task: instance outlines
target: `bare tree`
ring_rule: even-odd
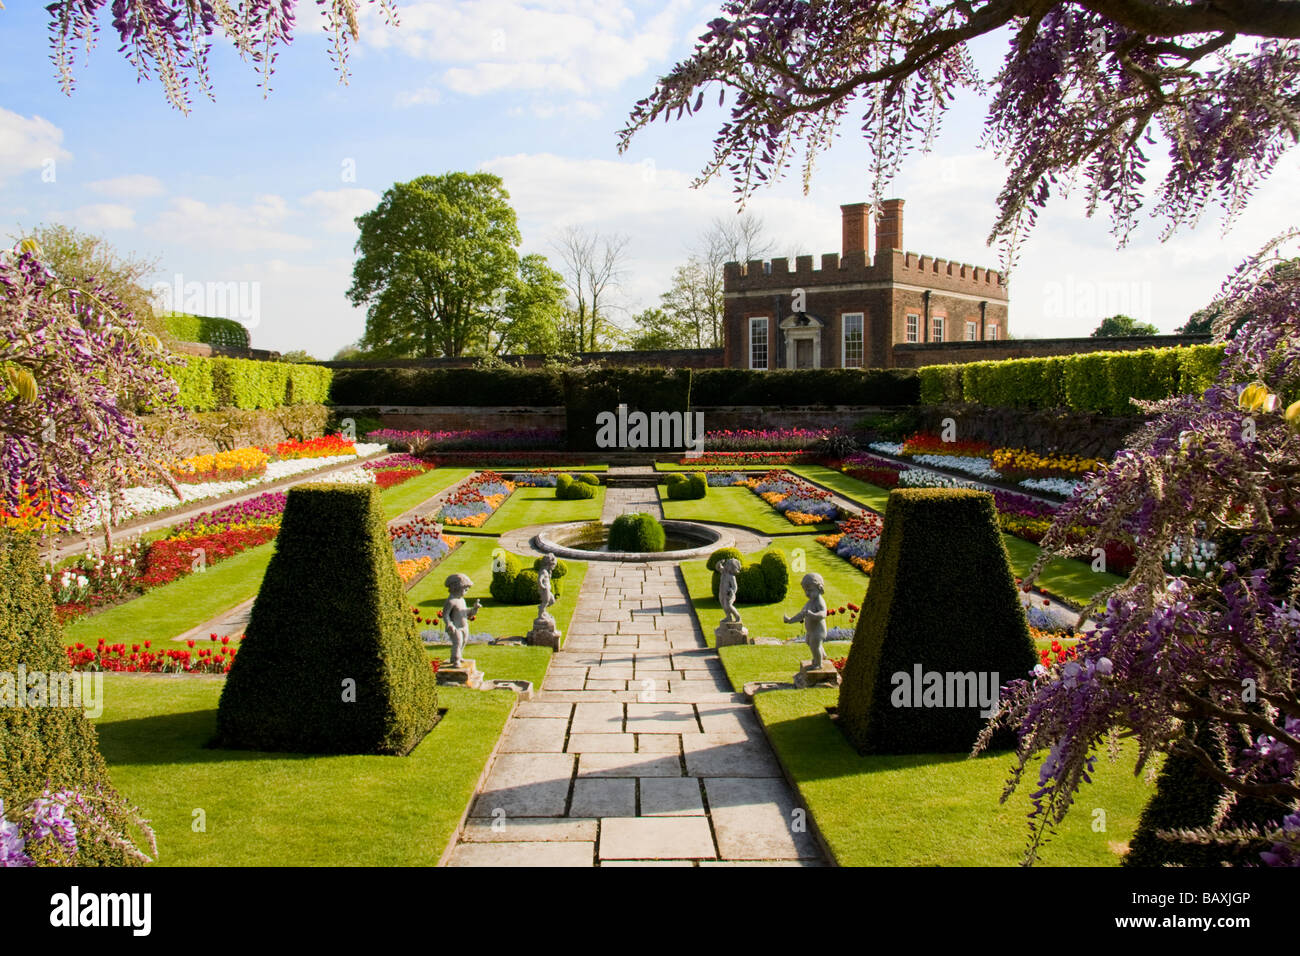
[[[608,322],[602,309],[608,307],[604,303],[623,277],[628,237],[621,234],[604,235],[590,233],[578,226],[569,226],[552,244],[563,263],[566,287],[574,303],[573,310],[578,327],[578,341],[585,349],[597,350],[602,319]]]
[[[751,212],[744,212],[738,215],[716,217],[693,251],[691,258],[699,263],[699,271],[694,276],[699,284],[699,294],[704,303],[705,323],[708,327],[711,347],[719,347],[722,341],[722,325],[725,308],[723,293],[724,266],[727,262],[734,261],[743,264],[754,258],[763,258],[772,255],[775,244],[765,233],[765,225],[762,219]]]

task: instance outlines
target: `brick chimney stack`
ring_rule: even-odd
[[[841,205],[842,219],[842,255],[847,258],[853,253],[862,253],[864,259],[868,246],[867,241],[868,219],[871,204],[865,203]]]
[[[903,250],[903,199],[891,199],[881,202],[881,215],[876,227],[875,255],[879,256],[882,251]]]

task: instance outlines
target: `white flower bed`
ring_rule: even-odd
[[[1217,563],[1217,543],[1199,538],[1194,540],[1191,552],[1185,554],[1178,543],[1172,544],[1166,555],[1166,563],[1173,573],[1181,573],[1193,570],[1202,574],[1211,566]]]
[[[982,457],[966,456],[951,456],[929,455],[911,455],[911,460],[919,464],[942,468],[948,468],[970,474],[975,477],[984,480],[997,480],[1001,478],[1000,473],[992,468],[991,459]]]
[[[868,444],[868,449],[881,453],[896,456],[898,456],[903,447],[903,443],[886,442],[882,441]]]
[[[1050,492],[1066,497],[1072,496],[1076,490],[1087,483],[1061,478],[1029,478],[1019,482],[1020,486],[1033,490]]]
[[[987,490],[976,483],[921,468],[913,468],[900,474],[899,487],[930,488],[964,488],[978,490]]]
[[[126,489],[119,521],[170,509],[184,503],[208,499],[253,489],[261,485],[368,456],[383,450],[386,446],[382,444],[357,442],[355,455],[292,459],[270,462],[262,476],[249,480],[178,484],[183,498],[179,502],[169,488],[136,486]],[[106,507],[107,503],[93,500],[88,502],[75,524],[75,530],[85,531],[99,524],[101,507]],[[373,474],[367,471],[368,479],[331,477],[333,481],[374,481]],[[345,474],[365,469],[349,469]]]

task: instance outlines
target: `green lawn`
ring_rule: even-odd
[[[745,684],[756,681],[773,682],[789,682],[798,671],[802,661],[810,660],[811,653],[805,643],[779,646],[733,645],[719,649],[719,656],[735,691],[742,692]],[[836,659],[847,656],[851,645],[850,641],[832,641],[825,644],[825,652],[828,657]]]
[[[492,516],[478,529],[468,529],[496,535],[519,528],[542,524],[600,520],[606,490],[603,485],[598,487],[594,498],[581,500],[556,500],[554,488],[534,487],[518,487]]]
[[[444,582],[453,573],[466,573],[475,584],[467,598],[481,600],[483,606],[471,627],[471,633],[482,632],[497,637],[523,636],[529,631],[536,616],[536,605],[503,605],[492,598],[489,592],[493,554],[498,545],[495,537],[466,537],[460,546],[446,558],[428,575],[407,592],[408,602],[420,608],[427,618],[440,610],[448,595]],[[577,602],[577,596],[587,569],[587,562],[565,561],[569,571],[562,580],[562,592],[551,612],[561,630],[566,632]]]
[[[1030,770],[1023,785],[1005,805],[998,802],[1012,762],[1008,753],[971,759],[962,754],[860,757],[832,723],[825,708],[837,703],[837,690],[767,691],[756,695],[755,704],[780,759],[798,787],[800,795],[840,866],[1012,866],[1020,863],[1027,841],[1027,816],[1037,774]],[[1154,787],[1132,773],[1134,748],[1126,747],[1117,763],[1101,757],[1091,784],[1085,785],[1058,835],[1040,853],[1039,866],[1115,866]]]
[[[159,866],[434,866],[449,841],[513,705],[513,693],[439,688],[439,703],[448,713],[410,756],[316,756],[208,749],[224,679],[108,674],[105,683],[105,712],[97,722],[101,750],[109,764],[113,784],[149,818],[157,836]],[[196,810],[204,811],[205,831],[195,832]]]
[[[709,487],[707,498],[691,500],[672,500],[667,497],[666,485],[659,485],[658,492],[666,519],[712,522],[742,526],[766,535],[783,535],[817,533],[826,533],[836,528],[832,523],[804,526],[795,526],[750,489],[741,487]]]
[[[739,605],[738,609],[752,638],[766,637],[783,639],[798,636],[803,633],[802,625],[785,625],[781,619],[798,611],[807,600],[799,584],[805,572],[821,573],[826,586],[825,597],[829,607],[834,608],[851,603],[861,606],[869,584],[869,577],[818,543],[813,535],[783,537],[772,545],[783,549],[791,563],[790,582],[786,599],[780,603],[765,605]],[[694,608],[707,639],[712,647],[714,629],[722,617],[722,610],[711,589],[712,572],[707,569],[705,558],[682,563],[681,567]],[[795,570],[797,550],[802,550],[804,566],[802,570]],[[745,564],[757,561],[763,551],[744,555]],[[847,626],[847,614],[842,625],[838,616],[830,618],[830,627]]]
[[[83,642],[92,645],[102,636],[110,642],[142,643],[145,639],[160,643],[171,639],[256,595],[274,549],[274,543],[270,542],[209,566],[203,573],[191,574],[95,615],[83,617],[64,626],[65,643]],[[381,492],[386,515],[391,520],[471,473],[471,469],[439,468]]]

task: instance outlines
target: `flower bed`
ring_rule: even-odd
[[[191,484],[218,481],[243,481],[265,475],[269,460],[268,455],[259,448],[247,447],[234,450],[190,457],[170,466],[170,473],[177,482]]]
[[[512,474],[509,480],[517,487],[557,487],[559,472],[547,471],[534,471]]]
[[[393,449],[422,455],[433,451],[476,450],[540,450],[561,445],[566,437],[564,431],[555,429],[516,429],[494,430],[471,429],[430,431],[421,430],[381,429],[366,434],[369,441],[382,443]]]
[[[338,434],[330,434],[306,441],[292,440],[279,443],[275,447],[275,457],[280,460],[290,460],[337,457],[358,454],[354,441],[347,439]]]
[[[977,440],[961,440],[945,441],[941,436],[931,433],[916,433],[905,440],[896,454],[905,457],[920,455],[971,457],[988,457],[993,450],[989,443]]]
[[[842,472],[856,479],[884,488],[892,489],[898,486],[901,473],[908,468],[904,464],[860,452],[842,462]]]
[[[1029,478],[1059,478],[1076,479],[1104,464],[1098,459],[1063,454],[1041,455],[1025,449],[998,448],[992,455],[992,466],[1007,480],[1019,482]]]
[[[840,510],[833,500],[831,493],[802,481],[788,471],[773,470],[752,480],[749,487],[795,525],[804,525],[834,520],[839,517]]]
[[[237,654],[238,645],[244,635],[219,637],[213,633],[207,645],[198,649],[196,640],[187,640],[187,649],[171,648],[159,651],[153,650],[150,641],[129,645],[122,643],[108,644],[102,637],[93,649],[79,642],[66,650],[69,666],[72,671],[150,673],[227,674]]]
[[[750,451],[803,451],[809,449],[820,440],[834,434],[838,434],[838,430],[833,428],[780,428],[776,429],[748,429],[707,431],[704,436],[704,446],[712,453]]]
[[[817,537],[815,540],[868,575],[874,571],[874,562],[879,546],[880,535],[883,529],[883,521],[880,516],[872,512],[866,512],[862,515],[847,518],[841,521],[837,532]]]
[[[474,476],[448,499],[438,512],[437,519],[446,524],[464,527],[481,527],[514,490],[514,485],[495,472],[485,471]]]
[[[718,465],[735,467],[752,466],[762,466],[767,467],[808,462],[813,460],[813,456],[805,451],[709,451],[694,457],[683,456],[678,463],[682,465]]]
[[[260,477],[243,480],[213,481],[198,483],[183,483],[178,486],[182,496],[179,502],[170,489],[140,486],[126,489],[117,516],[118,522],[175,508],[182,504],[209,498],[215,498],[253,489],[258,485],[280,480],[353,460],[358,456],[366,456],[382,450],[382,445],[356,445],[354,452],[338,456],[297,458],[269,462]],[[90,497],[84,503],[71,529],[77,531],[87,531],[101,523],[100,515],[107,511],[107,503]],[[331,474],[329,481],[341,480]]]
[[[143,589],[164,585],[180,577],[272,540],[278,534],[278,526],[266,525],[255,525],[232,528],[208,535],[165,539],[153,542],[149,547],[137,584]]]
[[[427,517],[416,517],[389,530],[389,535],[394,551],[395,560],[402,561],[427,557],[436,564],[461,542],[459,538],[442,533],[436,521]]]

